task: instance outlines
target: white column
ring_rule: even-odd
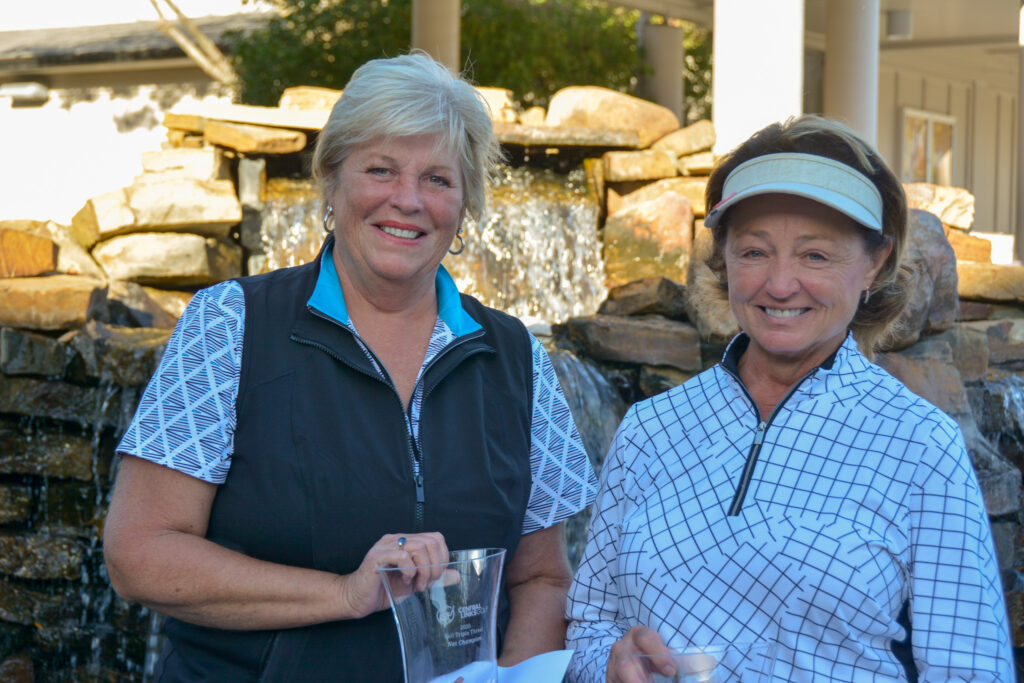
[[[826,36],[824,94],[824,115],[844,122],[872,144],[876,144],[878,122],[879,54],[880,0],[828,0],[826,12]]]
[[[643,28],[644,61],[651,70],[651,75],[644,77],[644,94],[655,102],[673,111],[682,123],[684,54],[683,45],[684,32],[681,26],[668,23],[652,24],[647,23]]]
[[[462,67],[460,59],[460,22],[461,0],[412,0],[412,47],[424,50],[455,73],[460,72]]]
[[[1019,46],[1017,111],[1018,116],[1016,172],[1016,220],[1014,242],[1014,260],[1024,263],[1024,108],[1020,107],[1024,100],[1024,0],[1020,0],[1018,42]]]
[[[802,113],[803,78],[804,0],[715,0],[712,88],[713,116],[717,140],[714,151],[720,153],[727,152],[765,125]]]

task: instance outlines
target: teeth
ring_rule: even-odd
[[[386,233],[400,238],[411,239],[418,237],[419,233],[412,230],[406,230],[389,226],[381,226],[380,229]]]
[[[764,310],[768,316],[780,318],[785,318],[796,317],[802,313],[807,309],[775,309],[766,307]]]

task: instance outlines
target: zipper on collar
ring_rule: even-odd
[[[723,366],[722,370],[735,379],[750,403],[759,420],[754,436],[754,440],[749,451],[732,501],[728,510],[728,516],[738,516],[741,511],[759,456],[767,430],[781,409],[803,383],[816,372],[817,368],[813,369],[801,378],[786,394],[773,410],[767,420],[762,419],[756,403],[737,374]]]

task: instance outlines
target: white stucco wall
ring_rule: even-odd
[[[230,101],[207,82],[199,80],[180,84],[143,84],[50,89],[50,100],[41,107],[11,107],[11,98],[0,98],[0,219],[19,219],[54,220],[65,225],[90,197],[128,185],[141,170],[141,156],[143,151],[159,149],[166,136],[162,121],[163,112],[176,103],[199,99]]]

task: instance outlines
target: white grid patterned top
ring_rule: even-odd
[[[632,406],[620,426],[605,463],[587,545],[568,600],[569,646],[577,649],[569,670],[572,681],[604,681],[610,647],[635,623],[657,630],[669,647],[766,638],[775,642],[776,660],[749,680],[800,681],[908,680],[891,647],[907,635],[897,616],[909,604],[912,655],[921,681],[1014,681],[1005,607],[983,500],[958,427],[950,418],[862,356],[850,336],[837,353],[831,367],[820,367],[800,384],[770,423],[740,515],[727,515],[760,418],[736,376],[718,365],[676,388]]]
[[[135,415],[117,451],[155,462],[214,484],[224,483],[230,467],[236,418],[235,409],[241,361],[245,304],[240,284],[228,280],[196,293],[176,327],[157,371],[146,388]],[[531,433],[531,490],[523,527],[523,534],[551,526],[585,508],[595,497],[596,479],[550,359],[540,342],[531,335],[534,397]],[[449,275],[440,267],[438,275],[439,314],[410,404],[409,429],[418,438],[420,408],[422,404],[422,368],[457,337],[442,317],[459,295]],[[337,277],[330,259],[326,258],[311,303],[325,300],[327,276]],[[347,326],[359,339],[340,301],[327,313]],[[360,340],[360,345],[375,365],[371,354]],[[331,295],[340,296],[339,286]]]

